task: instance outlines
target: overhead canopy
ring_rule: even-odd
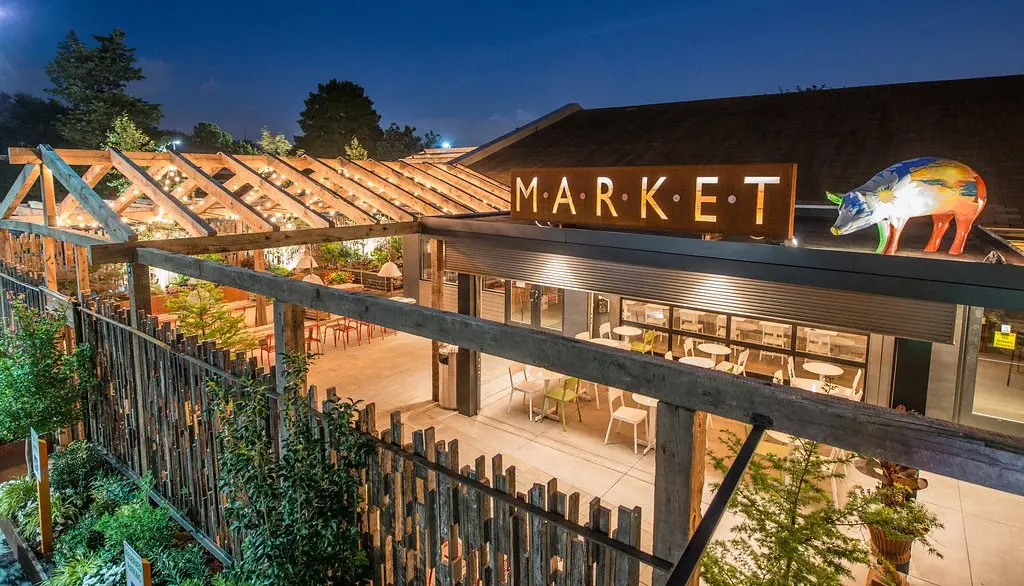
[[[419,217],[509,210],[508,188],[464,166],[429,162],[388,162],[297,156],[206,154],[166,152],[122,152],[115,149],[99,150],[54,149],[42,144],[36,149],[10,147],[9,163],[26,165],[0,205],[0,227],[38,233],[47,232],[64,241],[82,237],[119,242],[136,240],[139,227],[156,222],[176,224],[192,237],[216,236],[218,221],[235,220],[251,233],[416,221]],[[130,184],[116,200],[104,200],[92,189],[111,170],[119,171]],[[43,209],[21,205],[32,186],[42,176]],[[54,179],[69,192],[58,206],[54,195]],[[71,167],[86,167],[81,176]]]

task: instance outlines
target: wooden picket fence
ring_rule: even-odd
[[[16,236],[5,230],[0,232],[0,250],[5,251],[10,264],[28,271],[40,272],[44,270],[44,258],[43,237],[38,235],[25,233]],[[76,253],[75,246],[67,242],[55,241],[55,259],[58,275],[69,273],[73,276],[76,269]]]
[[[457,441],[438,440],[432,427],[407,434],[399,412],[390,413],[390,428],[377,432],[375,405],[362,407],[356,427],[376,444],[362,476],[360,524],[371,562],[372,583],[377,586],[436,585],[593,586],[635,586],[641,583],[641,566],[668,569],[668,563],[640,550],[641,510],[622,507],[613,512],[596,498],[584,505],[579,494],[559,492],[557,479],[522,490],[517,484],[515,467],[504,467],[502,454],[481,458],[461,466]],[[76,340],[94,346],[99,384],[83,406],[86,437],[99,444],[133,475],[153,474],[155,489],[199,541],[224,562],[241,554],[241,544],[227,527],[219,470],[216,420],[212,413],[207,383],[213,379],[232,386],[246,371],[258,373],[273,389],[273,373],[261,370],[252,357],[217,349],[212,343],[185,337],[152,316],[140,315],[134,328],[128,311],[109,303],[81,305],[68,301]],[[17,293],[47,305],[49,296],[36,277],[0,267],[0,294]],[[278,396],[271,390],[270,436],[277,437]],[[336,436],[314,412],[326,450],[334,449],[329,439]],[[580,525],[581,506],[587,506],[586,522]],[[312,386],[308,394],[310,400],[318,394]],[[328,400],[337,394],[328,388]]]

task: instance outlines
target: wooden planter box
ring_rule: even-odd
[[[17,558],[22,568],[23,573],[26,579],[34,584],[47,580],[48,576],[34,553],[28,545],[21,539],[11,521],[7,519],[0,519],[0,530],[9,547]]]
[[[27,471],[25,455],[25,440],[19,440],[0,445],[0,482],[12,479],[25,474]]]
[[[870,525],[868,527],[872,543],[880,556],[885,558],[895,565],[909,562],[911,558],[911,547],[914,540],[901,540],[891,539],[882,531]]]

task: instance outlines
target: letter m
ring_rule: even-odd
[[[532,211],[537,214],[538,211],[537,184],[538,178],[534,176],[528,186],[524,186],[521,176],[516,176],[516,182],[515,205],[515,211],[520,211],[520,197],[527,199],[532,198]]]

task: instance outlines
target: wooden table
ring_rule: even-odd
[[[805,362],[802,366],[802,368],[812,373],[817,374],[822,381],[824,381],[826,377],[834,377],[842,375],[844,373],[844,369],[833,364],[822,362]]]
[[[616,326],[612,331],[616,334],[626,338],[637,336],[642,334],[644,332],[642,330],[636,327],[632,326]]]
[[[713,368],[715,364],[714,360],[705,357],[689,356],[685,356],[678,359],[679,362],[703,368]]]
[[[731,349],[728,347],[720,344],[712,343],[702,343],[697,346],[700,351],[714,356],[716,361],[718,356],[726,356],[731,355]]]

